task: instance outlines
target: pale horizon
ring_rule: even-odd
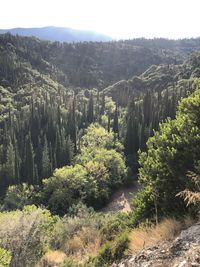
[[[23,28],[36,28],[52,26],[59,27],[70,28],[79,30],[92,31],[110,36],[115,39],[127,39],[144,37],[145,38],[165,38],[172,39],[195,38],[200,36],[200,29],[199,31],[200,19],[199,13],[200,3],[198,0],[171,0],[167,1],[155,0],[150,1],[146,0],[114,0],[100,0],[102,1],[88,0],[83,1],[79,0],[60,0],[54,1],[40,0],[17,0],[8,0],[1,3],[1,13],[0,29]]]

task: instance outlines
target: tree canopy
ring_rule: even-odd
[[[184,203],[181,199],[177,199],[176,195],[190,185],[189,181],[186,176],[188,171],[194,171],[197,167],[200,156],[200,121],[199,117],[200,111],[200,88],[197,91],[187,98],[184,99],[180,102],[175,120],[168,119],[168,121],[160,125],[160,129],[154,133],[154,136],[150,138],[147,143],[147,152],[140,153],[139,162],[141,166],[139,170],[139,180],[143,187],[141,191],[135,199],[134,204],[138,212],[138,216],[152,216],[155,212],[155,208],[157,211],[159,216],[168,215],[172,213],[179,214],[185,211],[186,207]]]

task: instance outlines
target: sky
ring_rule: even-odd
[[[52,26],[67,27],[84,30],[90,30],[105,34],[117,39],[124,38],[129,38],[144,37],[149,38],[158,37],[173,38],[200,37],[200,0],[0,0],[1,13],[0,18],[0,29],[6,29],[20,27],[37,27]]]

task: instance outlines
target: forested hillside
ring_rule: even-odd
[[[12,76],[17,75],[20,70],[19,66],[32,68],[38,71],[42,74],[46,74],[52,79],[64,85],[85,88],[91,88],[96,87],[101,89],[113,83],[123,79],[129,79],[144,72],[147,68],[154,64],[177,64],[182,63],[185,58],[187,58],[188,54],[198,50],[200,46],[199,39],[195,39],[178,41],[171,41],[159,39],[139,41],[137,38],[135,41],[103,42],[65,43],[42,41],[36,38],[13,36],[9,34],[5,34],[0,36],[2,66],[0,80],[5,79],[12,85],[18,85],[19,80]],[[166,45],[159,45],[163,43]]]
[[[113,42],[64,43],[44,41],[34,38],[6,35],[0,35],[0,196],[1,202],[0,225],[0,252],[3,260],[12,266],[48,266],[49,259],[56,253],[65,260],[63,267],[75,266],[84,261],[85,267],[99,266],[107,266],[124,255],[130,241],[129,234],[132,228],[147,220],[158,223],[164,216],[182,216],[189,214],[195,217],[199,209],[199,116],[199,112],[200,43],[199,39],[172,40],[158,39],[149,40],[141,39]],[[142,185],[140,191],[133,200],[133,211],[127,214],[104,214],[98,211],[110,200],[112,193],[123,185],[130,186],[137,178]],[[18,240],[15,233],[23,231]],[[8,227],[6,221],[12,222]]]
[[[130,41],[106,43],[95,43],[63,44],[46,42],[31,38],[15,37],[8,34],[1,36],[1,88],[1,176],[5,178],[1,181],[2,189],[11,184],[26,182],[36,184],[40,183],[42,178],[49,176],[56,167],[60,167],[72,162],[73,154],[80,151],[80,138],[83,130],[91,123],[98,122],[108,130],[113,130],[124,145],[126,155],[131,157],[132,161],[131,166],[135,163],[138,149],[145,149],[148,137],[158,128],[159,122],[168,117],[174,117],[178,100],[194,90],[193,79],[199,76],[199,55],[190,56],[185,62],[178,65],[171,64],[174,59],[174,50],[166,50],[153,48],[149,49],[145,48],[146,39],[143,46],[130,45]],[[165,62],[167,64],[153,65],[140,75],[127,80],[120,81],[102,90],[95,81],[97,89],[85,89],[86,84],[83,80],[92,75],[98,81],[100,72],[104,83],[109,83],[114,80],[127,77],[142,71],[152,64]],[[75,75],[79,78],[83,75],[84,79],[77,82],[82,88],[76,86]],[[118,66],[120,75],[115,74],[115,61]],[[123,73],[124,65],[132,70],[127,73]],[[183,60],[183,54],[182,50],[178,57]],[[157,46],[161,40],[154,41]],[[93,69],[94,65],[102,71]],[[103,59],[107,53],[107,60]],[[114,76],[113,80],[107,77]],[[80,69],[81,74],[75,70]],[[88,84],[93,85],[88,79]],[[151,47],[153,41],[149,41]],[[104,61],[104,65],[99,62]],[[198,38],[196,42],[198,46]]]

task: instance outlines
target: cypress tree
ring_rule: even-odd
[[[87,120],[90,124],[91,123],[94,121],[94,107],[93,98],[93,94],[91,91],[88,105],[87,116]]]
[[[130,103],[128,108],[126,132],[125,141],[125,151],[126,155],[134,154],[135,150],[135,126],[134,128],[135,122],[135,105],[134,98]]]
[[[15,183],[15,153],[13,145],[11,141],[10,139],[10,141],[7,148],[6,161],[6,169],[8,184],[12,184]]]
[[[76,101],[75,96],[73,100],[72,106],[69,111],[69,120],[68,124],[69,130],[69,134],[71,139],[74,144],[74,151],[76,154],[77,150],[77,129],[76,112]]]
[[[117,134],[119,133],[118,117],[118,108],[116,104],[116,107],[114,115],[113,128],[113,132]]]
[[[105,95],[103,92],[102,96],[101,109],[101,113],[100,111],[101,115],[104,115],[105,111]]]
[[[46,135],[45,137],[44,139],[44,143],[42,155],[42,177],[45,178],[49,176],[50,176],[51,172],[51,165],[48,146]]]
[[[26,138],[26,147],[24,163],[25,163],[23,167],[25,170],[25,181],[28,181],[28,183],[33,184],[37,182],[36,180],[35,182],[35,168],[34,153],[33,146],[31,141],[30,132],[29,134]]]

